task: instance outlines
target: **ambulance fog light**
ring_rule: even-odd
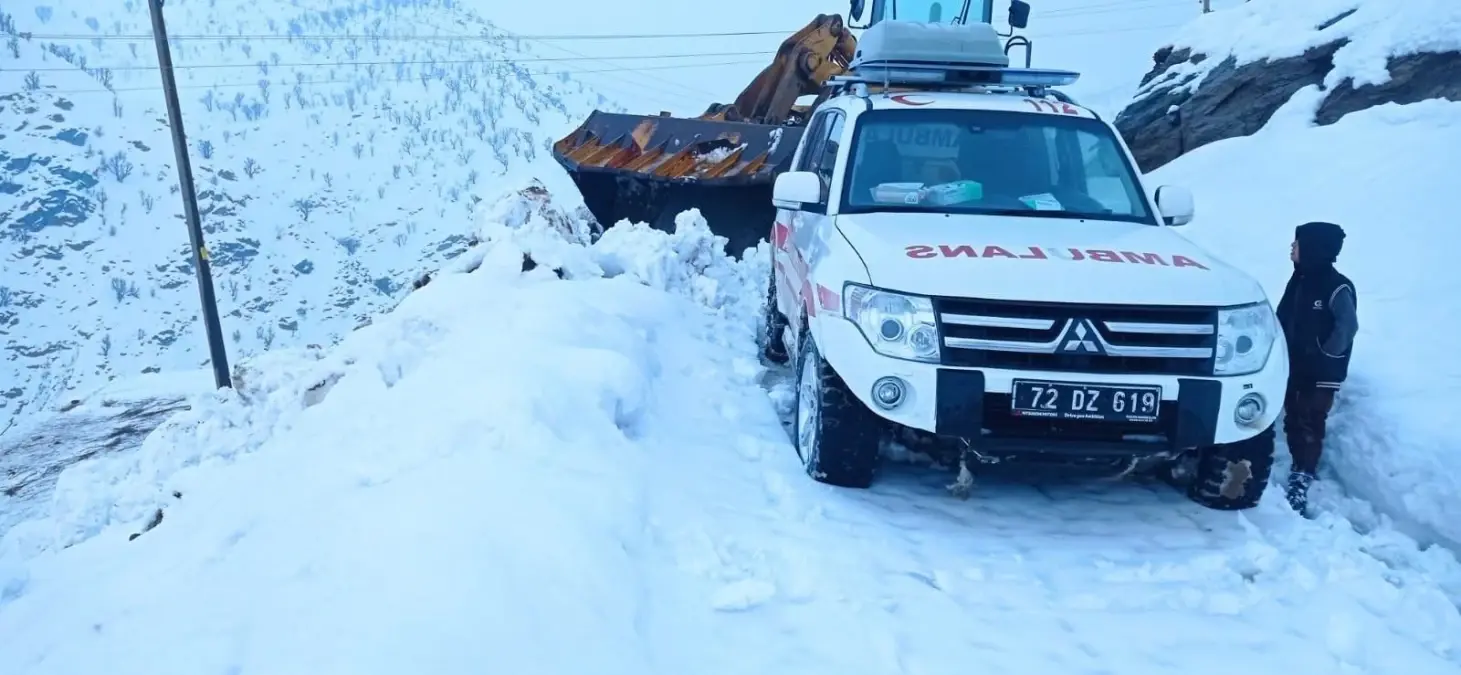
[[[897,407],[904,401],[906,394],[906,383],[898,377],[887,376],[879,379],[872,386],[872,399],[877,406],[884,410],[891,410]]]
[[[1266,407],[1266,401],[1260,394],[1250,393],[1240,399],[1234,411],[1234,419],[1240,426],[1255,426],[1263,417]]]

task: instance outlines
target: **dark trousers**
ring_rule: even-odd
[[[1337,390],[1313,385],[1300,385],[1290,382],[1285,395],[1284,430],[1293,461],[1293,470],[1312,474],[1316,473],[1322,454],[1328,416],[1331,410]]]

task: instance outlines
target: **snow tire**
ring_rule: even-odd
[[[1208,508],[1225,511],[1244,510],[1257,506],[1267,486],[1275,460],[1275,432],[1273,426],[1245,441],[1200,449],[1195,475],[1187,490],[1187,496],[1193,501]]]
[[[884,423],[852,394],[838,374],[823,360],[812,339],[808,336],[803,341],[798,363],[795,433],[796,448],[807,473],[816,481],[841,487],[866,488],[872,484],[879,459],[879,446]]]
[[[777,309],[776,296],[776,280],[774,266],[768,276],[768,283],[764,324],[762,338],[762,354],[769,362],[780,365],[785,365],[791,360],[785,343],[784,335],[789,323],[786,317]]]

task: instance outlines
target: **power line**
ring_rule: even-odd
[[[1120,0],[1105,3],[1066,8],[1061,8],[1045,11],[1037,9],[1031,14],[1037,17],[1071,15],[1077,14],[1096,13],[1107,11],[1111,8],[1122,9],[1135,9],[1166,5],[1177,5],[1173,0]],[[1188,0],[1178,0],[1185,4]],[[1101,12],[1093,12],[1093,10],[1101,10]]]
[[[484,63],[516,63],[567,62],[585,60],[585,57],[519,57],[494,59],[349,61],[303,62],[286,62],[274,63],[266,61],[251,63],[217,64],[174,64],[174,70],[240,68],[256,68],[376,66],[423,65],[458,65]],[[649,60],[738,56],[763,56],[776,53],[769,50],[743,52],[718,52],[691,54],[669,54],[606,56],[591,60],[611,59],[620,60]],[[103,69],[115,71],[156,70],[157,65],[136,65],[114,66],[88,64],[88,69]],[[75,66],[65,67],[23,68],[0,68],[0,72],[57,72],[78,70]]]
[[[1075,31],[1044,33],[1037,31],[1031,31],[1030,39],[1044,38],[1089,36],[1115,34],[1174,28],[1187,25],[1186,20],[1181,22],[1148,26],[1130,26],[1123,28],[1083,31]]]
[[[621,55],[599,57],[586,55],[547,42],[543,45],[574,55],[570,57],[528,57],[501,59],[384,61],[368,61],[273,63],[265,61],[243,64],[175,64],[175,69],[253,68],[262,66],[279,67],[320,67],[420,65],[442,65],[499,62],[509,63],[564,62],[588,60],[616,66],[612,69],[581,72],[605,73],[616,72],[635,72],[634,68],[620,66],[613,61],[632,60],[652,60],[736,56],[768,56],[774,54],[774,50],[738,52],[716,52],[685,54]],[[668,94],[678,98],[690,94],[696,96],[714,96],[707,92],[688,87],[660,78],[655,78],[661,83],[681,89],[677,92],[651,87],[662,94]],[[49,67],[30,69],[0,68],[0,72],[63,72],[75,69],[70,67]],[[117,66],[113,67],[92,65],[91,67],[115,70],[151,70],[157,66]],[[452,40],[473,37],[448,35],[422,39],[435,39]],[[644,82],[625,82],[638,88],[645,88]],[[498,39],[519,39],[515,34],[505,34]],[[668,70],[673,68],[656,67],[647,70]],[[537,38],[525,38],[535,42]]]
[[[775,50],[638,55],[597,56],[584,54],[556,45],[544,45],[572,55],[568,57],[530,57],[463,59],[297,62],[279,62],[260,61],[251,63],[215,64],[174,64],[174,70],[252,68],[264,67],[279,68],[425,65],[459,65],[483,63],[535,63],[589,61],[613,65],[613,61],[636,60],[650,60],[739,56],[767,56],[775,54]],[[1112,34],[1170,28],[1185,25],[1185,22],[1150,26],[1128,26],[1123,28],[1082,31],[1072,31],[1037,34],[1043,38]],[[108,66],[91,64],[89,70],[136,71],[157,69],[157,65],[126,65]],[[75,66],[32,68],[0,68],[0,72],[69,72],[79,69]],[[634,67],[618,67],[614,69],[582,72],[634,72]],[[679,66],[645,68],[644,70],[672,70]],[[719,65],[725,64],[682,64],[687,67]],[[736,61],[737,65],[751,61]]]
[[[1128,13],[1135,11],[1147,11],[1160,9],[1171,6],[1171,2],[1152,2],[1152,3],[1140,6],[1107,6],[1103,8],[1099,6],[1084,7],[1071,9],[1062,14],[1043,17],[1045,19],[1053,21],[1064,20],[1078,20],[1097,15]],[[1194,11],[1193,17],[1197,16]]]
[[[588,34],[546,34],[538,35],[504,32],[486,35],[381,35],[330,33],[270,34],[204,34],[170,35],[169,40],[261,41],[358,40],[452,42],[469,41],[496,41],[514,39],[536,42],[605,40],[627,40],[790,35],[801,29],[781,31],[747,31],[688,33]],[[1054,10],[1041,14],[1052,17],[1104,13],[1118,9],[1155,7],[1167,4],[1161,0],[1125,0],[1125,1]],[[151,41],[153,36],[140,34],[98,35],[72,34],[42,34],[30,33],[30,39],[89,41],[94,40]],[[1070,34],[1100,34],[1108,32],[1127,32],[1124,30],[1080,32]],[[1147,29],[1133,26],[1133,30]],[[1167,26],[1153,26],[1148,28],[1159,28]]]
[[[624,68],[567,71],[563,70],[552,70],[530,71],[533,75],[553,75],[566,74],[576,76],[581,75],[620,72],[635,70],[668,70],[750,64],[760,61],[743,60],[709,63],[650,66],[636,69]],[[40,89],[38,93],[55,94],[111,94],[131,92],[151,92],[162,91],[162,87],[119,87],[111,89],[101,88],[77,89]],[[203,89],[243,87],[247,88],[258,87],[258,81],[252,82],[239,82],[179,85],[179,89]],[[322,80],[307,80],[299,84],[305,87],[329,84],[353,84],[359,82],[358,78],[337,78]],[[414,78],[399,77],[389,77],[382,80],[394,83],[412,83],[418,81]]]
[[[553,41],[611,39],[616,40],[670,38],[754,36],[759,35],[788,35],[795,31],[741,31],[706,33],[669,33],[550,35],[521,35],[503,31],[499,33],[480,35],[354,35],[350,34],[246,35],[214,35],[194,34],[170,35],[169,40],[214,40],[218,41],[253,40],[317,40],[352,39],[394,41],[429,41],[446,42],[523,40],[535,42],[574,55],[570,58],[528,57],[502,60],[516,62],[561,62],[581,60],[597,61],[615,67],[607,69],[571,72],[584,74],[599,73],[614,77],[613,73],[679,69],[678,66],[637,69],[618,65],[607,59],[632,60],[743,55],[768,56],[775,51],[705,53],[695,54],[632,55],[605,57],[594,57],[553,45]],[[715,95],[660,78],[652,78],[663,84],[677,88],[681,91],[670,91],[660,87],[649,87],[643,81],[622,80],[639,90],[634,94],[642,96],[646,88],[678,99],[690,94],[698,97]],[[30,34],[31,39],[70,40],[152,40],[151,35]],[[438,61],[431,62],[416,61],[350,62],[336,62],[313,64],[270,64],[280,67],[340,66],[377,64],[387,66],[403,63],[420,64],[467,63],[483,61]],[[249,64],[219,64],[175,65],[175,68],[204,68],[259,67],[259,63]],[[64,66],[36,69],[0,69],[0,72],[57,72],[71,70]],[[112,70],[132,70],[155,69],[155,66],[120,66]],[[689,67],[725,65],[742,65],[747,61],[699,64]],[[107,90],[90,90],[83,93],[94,93]]]
[[[748,31],[689,33],[590,34],[553,34],[535,35],[506,33],[485,35],[381,35],[359,34],[238,34],[234,35],[214,34],[169,35],[169,41],[180,40],[309,40],[340,39],[406,41],[470,41],[516,39],[539,41],[633,40],[652,39],[760,36],[767,35],[791,35],[799,28],[785,31]],[[149,41],[153,39],[151,35],[133,34],[101,35],[69,34],[33,34],[32,39],[88,41],[92,40]]]
[[[680,91],[677,93],[666,89],[662,86],[655,88],[662,94],[666,94],[678,97],[682,97],[688,94],[698,97],[702,96],[712,99],[716,96],[707,91],[677,83],[651,75],[650,78]],[[622,71],[641,72],[648,69],[639,69],[621,66],[608,59],[592,57],[556,44],[548,42],[539,42],[543,46],[561,51],[579,59],[612,66]],[[643,87],[645,83],[629,81],[621,75],[610,75],[610,77],[618,77],[633,86]]]
[[[1126,33],[1175,28],[1187,25],[1186,21],[1146,26],[1128,26],[1120,28],[1053,32],[1049,33],[1037,32],[1033,37],[1045,38],[1068,37],[1076,37]],[[1157,6],[1150,3],[1168,4],[1168,0],[1125,0],[1123,1],[1063,10],[1054,10],[1054,12],[1083,12],[1094,14],[1115,11],[1110,9],[1097,9],[1102,8],[1133,6]],[[633,57],[593,57],[553,44],[545,44],[545,46],[578,56],[584,59],[604,63],[611,63],[607,58],[618,59],[631,58]],[[679,84],[662,80],[660,81],[685,89],[690,89]],[[761,52],[761,54],[774,54],[774,51]],[[623,70],[633,72],[632,67]],[[631,83],[638,87],[643,83]],[[702,90],[702,94],[713,97]],[[771,34],[771,32],[762,32],[761,34]]]
[[[581,53],[549,42],[542,42],[544,46],[570,54],[572,58],[527,57],[519,59],[503,59],[502,62],[570,62],[578,60],[601,63],[615,67],[595,70],[542,71],[535,74],[557,74],[566,72],[571,75],[601,74],[622,79],[624,83],[635,88],[634,96],[642,96],[645,88],[677,99],[689,94],[714,99],[715,95],[703,90],[652,76],[657,82],[677,88],[679,92],[648,86],[646,82],[624,79],[622,74],[629,73],[760,63],[764,61],[743,61],[640,67],[622,66],[610,60],[673,58],[713,55],[700,54],[598,57]],[[1086,36],[1126,33],[1179,27],[1187,22],[1149,26],[1128,26],[1123,28],[1042,33],[1035,36],[1042,38]],[[348,61],[304,64],[294,64],[294,67],[324,66],[339,67],[355,65],[393,65],[397,63],[474,63],[495,61],[484,59],[471,61],[353,62]],[[109,93],[158,90],[153,88],[118,88],[69,90],[75,93]],[[175,66],[179,68],[205,68],[258,67],[254,64],[205,64]],[[257,86],[257,82],[249,83],[204,85],[185,85],[180,88],[191,89],[215,87]],[[3,72],[56,71],[67,71],[71,68],[60,67],[39,69],[9,69]],[[419,38],[441,40],[476,39],[468,36],[447,35]],[[506,38],[539,41],[540,37],[520,36],[509,33],[494,39]],[[775,52],[731,52],[720,55],[767,55]],[[157,66],[124,66],[116,69],[132,70],[153,69]],[[653,34],[658,37],[705,35],[710,34]],[[326,80],[317,83],[348,83],[356,80]],[[767,32],[744,32],[739,34],[772,34]],[[209,36],[208,39],[223,39],[231,36]],[[45,91],[61,93],[61,89]],[[406,81],[396,77],[394,81]],[[289,64],[276,64],[281,67]]]
[[[623,82],[641,91],[634,93],[640,96],[645,88],[663,95],[668,95],[672,98],[678,98],[688,94],[715,99],[714,95],[704,90],[679,84],[664,78],[648,74],[649,79],[659,82],[661,86],[648,86],[642,81],[633,81],[622,75],[610,73],[606,77],[619,79]],[[643,71],[625,67],[612,61],[600,58],[595,58],[539,38],[529,37],[507,31],[502,31],[506,36],[531,42],[574,56],[634,72],[644,73]],[[667,90],[663,84],[672,88]],[[604,88],[613,90],[613,86]]]

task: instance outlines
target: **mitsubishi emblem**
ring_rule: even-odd
[[[1068,325],[1065,333],[1061,339],[1061,351],[1067,353],[1078,353],[1101,354],[1103,350],[1096,341],[1097,337],[1094,325],[1087,319],[1072,319]]]

